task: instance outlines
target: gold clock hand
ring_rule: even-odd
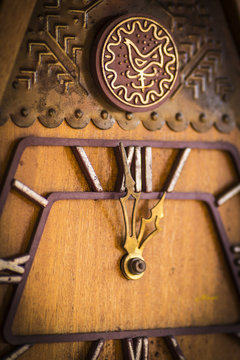
[[[166,192],[165,192],[162,197],[154,207],[150,210],[152,215],[148,218],[141,218],[141,224],[139,233],[138,238],[139,249],[140,249],[142,253],[147,243],[151,238],[161,230],[159,223],[160,219],[164,217],[163,207],[166,194]],[[144,239],[142,240],[145,231],[146,225],[147,223],[151,223],[153,220],[155,224],[155,229]]]
[[[151,215],[148,219],[142,218],[141,223],[139,234],[137,236],[136,229],[136,211],[140,197],[141,193],[139,192],[135,192],[134,189],[135,182],[132,177],[130,171],[127,161],[126,154],[122,143],[120,143],[120,147],[121,151],[124,169],[125,179],[125,184],[127,191],[126,195],[120,199],[124,217],[126,235],[125,236],[124,248],[128,254],[124,256],[121,263],[121,267],[124,275],[129,279],[139,279],[143,274],[146,268],[145,262],[142,256],[143,251],[147,243],[154,235],[160,231],[159,221],[163,216],[163,205],[166,193],[164,193],[162,197],[159,201],[151,210]],[[126,204],[131,195],[134,199],[134,203],[131,222],[132,228],[130,233],[129,225],[128,212],[127,214]],[[143,239],[144,234],[147,224],[154,221],[155,229],[147,236]]]
[[[136,211],[138,203],[140,196],[140,192],[138,193],[134,191],[135,182],[132,177],[130,171],[127,161],[126,154],[122,143],[120,143],[120,146],[122,157],[124,169],[125,181],[125,186],[127,190],[127,192],[125,196],[121,198],[120,199],[121,204],[124,216],[125,226],[125,230],[126,232],[124,246],[125,250],[129,253],[134,251],[135,250],[137,246],[136,227]],[[128,215],[127,211],[126,204],[128,200],[131,196],[134,198],[134,202],[131,223],[131,230],[130,232]]]

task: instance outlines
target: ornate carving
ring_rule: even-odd
[[[83,28],[86,29],[88,28],[88,13],[101,3],[104,1],[102,0],[94,0],[96,1],[92,1],[82,9],[69,9],[69,13],[72,14],[81,14],[83,18]]]
[[[193,99],[199,99],[202,92],[205,93],[208,87],[213,81],[217,75],[222,62],[223,53],[221,44],[219,41],[215,41],[215,35],[212,29],[209,25],[210,21],[210,12],[206,7],[200,4],[193,2],[192,7],[187,4],[183,4],[179,5],[171,3],[167,5],[161,4],[161,5],[170,17],[171,21],[171,30],[175,33],[180,32],[182,36],[181,37],[179,50],[181,69],[181,80],[179,85],[172,95],[173,97],[181,91],[184,87],[188,88],[192,88],[192,93]],[[215,84],[215,88],[216,94],[222,97],[224,96],[224,101],[228,101],[228,95],[222,94],[219,90],[220,85]],[[233,91],[229,78],[225,78],[226,88],[226,93],[229,93]]]
[[[203,5],[203,1],[173,2],[165,0],[153,2],[149,8],[147,18],[151,19],[152,28],[148,19],[146,28],[143,21],[129,20],[117,28],[119,20],[108,29],[116,39],[110,37],[104,53],[111,58],[103,58],[103,68],[107,67],[105,79],[102,75],[106,90],[110,95],[112,102],[124,109],[127,113],[118,110],[99,97],[89,64],[90,60],[94,55],[92,48],[93,42],[106,20],[113,18],[116,13],[114,9],[118,9],[118,14],[133,13],[136,9],[136,3],[129,0],[117,0],[113,3],[101,0],[82,0],[76,5],[76,0],[38,0],[11,76],[0,106],[0,125],[4,124],[9,117],[19,127],[30,127],[37,118],[46,127],[57,127],[64,121],[73,128],[82,129],[91,121],[100,129],[110,129],[116,121],[123,130],[132,130],[140,123],[149,130],[159,130],[166,123],[171,129],[182,131],[191,124],[195,131],[204,132],[214,125],[217,130],[227,132],[235,127],[239,110],[237,79],[238,69],[237,56],[217,4],[208,3],[208,8]],[[138,9],[145,9],[147,4],[146,0],[138,0]],[[152,108],[161,104],[169,96],[169,102],[152,112]],[[178,59],[176,53],[176,49],[168,30],[172,32],[178,51]],[[172,85],[176,78],[178,60],[179,82]],[[121,51],[114,45],[122,38]],[[102,73],[101,51],[99,61],[99,73]],[[163,69],[168,65],[169,74],[163,75]],[[167,64],[173,60],[175,55],[175,65]],[[153,36],[145,39],[146,35],[152,32]],[[121,26],[125,30],[118,33]],[[181,106],[190,102],[191,106]],[[154,40],[154,27],[157,36]],[[104,111],[109,115],[102,117]],[[166,36],[165,40],[156,39]],[[182,113],[183,117],[179,118],[178,113]],[[227,124],[226,116],[231,119]],[[139,38],[133,36],[138,32]],[[161,26],[162,34],[158,35]],[[135,111],[139,113],[129,115]]]
[[[154,19],[149,17],[141,16],[130,16],[128,15],[117,19],[105,30],[98,43],[96,54],[96,69],[97,75],[100,85],[107,96],[115,105],[125,110],[145,111],[159,105],[170,93],[176,80],[178,67],[178,58],[176,46],[167,30]]]

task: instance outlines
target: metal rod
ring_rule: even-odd
[[[89,185],[94,191],[98,192],[102,192],[104,190],[103,189],[97,176],[90,161],[89,160],[85,151],[82,147],[76,146],[78,147],[72,148],[72,149],[75,156],[87,180]]]
[[[29,344],[18,347],[10,353],[2,358],[1,360],[14,360],[18,358],[27,351],[28,351],[31,346],[32,348],[32,345],[27,345]]]
[[[87,355],[86,360],[97,360],[102,351],[105,341],[106,340],[101,339],[98,341],[93,342]]]
[[[174,360],[186,360],[185,356],[184,356],[182,351],[179,345],[179,344],[174,336],[166,336],[168,337],[164,337],[164,339],[168,348],[171,353],[172,356]]]
[[[22,278],[22,276],[0,276],[0,284],[4,284],[8,283],[15,284],[21,282]]]
[[[240,182],[239,184],[233,187],[222,195],[221,197],[217,199],[217,206],[221,206],[222,205],[233,197],[239,193],[240,193]]]
[[[18,180],[14,179],[12,185],[18,190],[30,198],[38,203],[44,207],[46,207],[48,204],[48,200],[43,197]]]
[[[178,179],[179,178],[184,166],[191,151],[191,149],[190,148],[186,148],[181,152],[180,157],[179,157],[174,165],[174,167],[173,171],[170,176],[170,178],[168,181],[168,185],[166,191],[168,192],[172,192],[174,189]]]

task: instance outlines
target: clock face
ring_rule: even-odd
[[[168,221],[162,222],[162,218],[171,216],[171,205],[165,206],[165,198],[167,203],[175,202],[179,203],[175,208],[188,207],[187,202],[198,202],[206,205],[209,218],[216,230],[216,240],[222,248],[223,256],[237,294],[240,290],[240,285],[237,266],[233,263],[234,253],[238,253],[238,246],[231,247],[219,210],[222,205],[234,197],[239,191],[239,186],[233,183],[229,190],[217,197],[210,193],[199,191],[174,191],[185,165],[193,153],[205,150],[211,153],[216,150],[228,153],[237,169],[238,177],[240,172],[240,164],[237,150],[230,143],[139,141],[61,139],[28,137],[19,142],[4,185],[0,203],[2,212],[11,188],[15,189],[30,200],[38,204],[41,209],[32,234],[31,246],[25,254],[9,261],[2,259],[2,270],[10,272],[1,277],[1,282],[18,284],[4,326],[4,335],[7,341],[28,350],[25,344],[35,344],[46,342],[94,341],[93,354],[102,349],[104,342],[110,339],[123,339],[123,353],[137,352],[148,357],[149,337],[165,337],[168,348],[182,356],[182,351],[174,336],[216,333],[237,333],[240,329],[240,324],[235,322],[212,323],[197,325],[198,319],[193,310],[190,321],[181,323],[178,318],[170,321],[159,310],[160,305],[164,306],[165,291],[172,288],[166,285],[160,266],[163,252],[168,257],[166,270],[174,273],[175,267],[171,266],[171,252],[175,248],[165,240],[171,238],[171,230],[167,225]],[[81,233],[74,237],[79,243],[77,247],[79,262],[75,263],[75,268],[66,268],[68,251],[62,259],[65,269],[57,269],[69,279],[69,271],[75,271],[71,283],[76,285],[79,271],[87,278],[84,288],[79,288],[80,297],[76,302],[86,308],[76,331],[63,329],[56,332],[53,327],[61,328],[56,317],[49,328],[40,323],[41,313],[47,310],[49,291],[42,291],[44,301],[39,308],[37,301],[39,286],[36,273],[38,265],[38,252],[46,251],[48,239],[44,235],[52,219],[56,207],[60,208],[65,201],[69,202],[69,216],[73,216],[75,206],[80,210],[80,216],[86,216],[92,207],[92,202],[102,202],[102,213],[95,217],[93,222],[89,219],[81,222]],[[52,192],[47,196],[43,196],[18,179],[16,171],[20,166],[23,152],[35,146],[40,147],[57,147],[71,148],[81,173],[86,180],[91,191],[62,191]],[[101,276],[105,275],[111,279],[109,285],[113,288],[121,283],[122,293],[117,293],[120,297],[124,296],[124,300],[118,300],[119,304],[130,301],[128,293],[134,291],[138,298],[134,299],[134,307],[129,306],[126,311],[129,315],[123,320],[121,309],[118,310],[118,323],[112,324],[112,329],[103,305],[99,309],[100,319],[96,321],[93,328],[88,328],[85,315],[91,316],[91,294],[94,287],[90,284],[95,279],[104,286]],[[117,171],[114,189],[105,189],[87,155],[87,150],[95,148],[111,155],[115,160],[116,168],[111,161],[111,172]],[[160,191],[153,191],[153,173],[156,168],[156,151],[163,151],[172,148],[177,152]],[[135,306],[142,304],[150,310],[153,318],[140,327],[124,320],[135,317]],[[211,295],[194,293],[194,302],[197,309],[203,300],[215,302],[214,306],[220,310],[218,299],[224,288]],[[96,240],[103,249],[101,262],[82,261],[87,256],[86,248],[95,248]],[[93,239],[91,225],[97,221],[99,225],[98,239]],[[181,310],[186,313],[189,305],[185,306],[181,301],[174,299],[172,306],[181,306]],[[49,290],[55,280],[51,274],[53,267],[45,279]],[[178,279],[182,285],[181,278],[187,276],[186,271],[178,262],[178,271],[182,273]],[[69,234],[58,242],[58,246],[66,246],[71,236]],[[28,321],[34,313],[36,317],[35,331],[31,331],[32,324]],[[28,295],[32,280],[37,289],[35,294]],[[110,222],[114,229],[109,239],[108,226]],[[150,296],[150,290],[154,284],[157,293]],[[112,301],[106,300],[111,314]],[[112,204],[110,213],[107,204],[110,200]],[[189,222],[197,223],[199,219],[192,218]],[[115,248],[114,253],[110,256],[109,248]],[[25,318],[24,325],[18,322],[20,318]],[[207,293],[207,284],[201,286]],[[121,215],[120,202],[124,211]],[[176,220],[176,227],[182,223]],[[106,316],[106,320],[102,322],[102,316]],[[179,236],[178,241],[185,243]],[[142,210],[137,209],[140,203]],[[44,266],[49,267],[47,260]],[[75,313],[75,302],[72,305]],[[200,237],[204,234],[199,230]],[[144,211],[147,216],[141,216]],[[151,256],[147,249],[153,252]],[[90,279],[87,274],[92,274]],[[149,300],[145,301],[145,295]]]
[[[34,9],[34,2],[20,1],[10,8],[8,0],[3,0],[1,24],[7,29],[0,38],[1,57],[0,122],[0,178],[0,325],[3,336],[0,341],[0,358],[31,360],[73,359],[126,360],[159,359],[222,360],[239,360],[240,311],[239,307],[240,285],[240,230],[239,215],[240,207],[239,118],[239,68],[237,52],[220,3],[188,2],[113,0],[37,0]],[[234,23],[234,11],[228,22]]]

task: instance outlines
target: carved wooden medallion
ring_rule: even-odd
[[[96,75],[101,88],[109,100],[115,105],[121,109],[129,111],[145,111],[155,108],[168,97],[174,86],[177,77],[178,69],[178,56],[176,46],[171,36],[165,28],[155,19],[149,16],[137,15],[129,15],[118,18],[109,25],[101,35],[97,45],[96,56]]]

